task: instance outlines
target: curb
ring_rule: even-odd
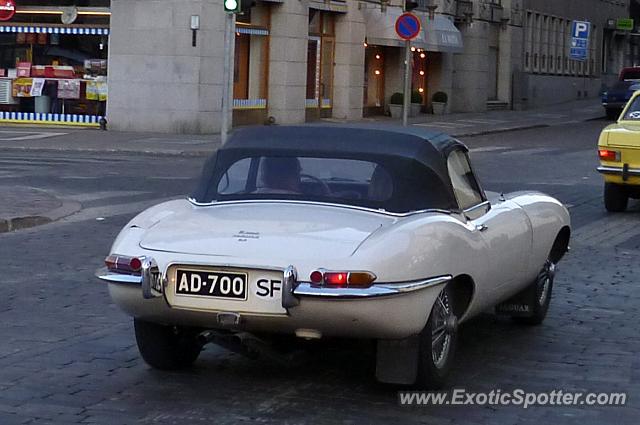
[[[159,157],[164,156],[169,156],[189,158],[190,157],[207,157],[212,154],[215,150],[207,151],[170,151],[148,150],[109,149],[105,149],[61,148],[48,148],[34,147],[0,146],[0,151],[27,152],[57,153],[72,152],[82,154],[100,154],[125,155],[148,156],[155,156]]]
[[[63,201],[63,203],[60,207],[50,211],[41,215],[15,217],[6,219],[0,219],[0,234],[34,227],[54,222],[73,214],[81,210],[81,203],[70,201]]]
[[[535,124],[537,125],[519,126],[505,128],[501,128],[492,130],[487,130],[469,133],[455,134],[454,137],[473,137],[494,134],[504,133],[509,132],[524,131],[534,129],[547,128],[555,126],[551,124]]]

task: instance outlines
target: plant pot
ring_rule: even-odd
[[[391,115],[392,118],[397,119],[401,119],[402,115],[403,105],[393,104],[389,104],[389,108]]]
[[[412,117],[416,117],[419,115],[421,108],[421,103],[411,103],[410,106],[410,114],[408,114]]]
[[[447,104],[442,102],[432,102],[432,106],[434,115],[441,115],[445,114]]]

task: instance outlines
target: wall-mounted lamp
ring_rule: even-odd
[[[503,17],[502,19],[501,17],[500,25],[502,30],[506,30],[508,27],[508,23],[510,22],[510,18],[507,18]]]
[[[438,5],[429,5],[425,7],[427,7],[429,19],[432,20],[435,18],[435,12],[438,7]]]
[[[192,31],[192,47],[196,47],[197,45],[197,32],[200,28],[200,16],[198,15],[192,15],[190,21],[190,28]]]
[[[464,15],[464,21],[467,25],[471,25],[473,22],[473,12],[471,11],[469,12],[465,12]]]

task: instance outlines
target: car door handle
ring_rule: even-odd
[[[475,228],[476,231],[483,232],[487,230],[488,228],[489,227],[484,224],[478,224],[480,225],[476,225]]]

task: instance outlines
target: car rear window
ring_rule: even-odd
[[[622,73],[622,77],[621,80],[626,81],[635,81],[640,80],[640,70],[627,70]]]
[[[218,197],[229,197],[247,199],[260,198],[264,196],[304,200],[321,200],[331,202],[360,204],[369,202],[381,203],[390,199],[394,192],[394,181],[389,172],[381,165],[372,162],[352,159],[301,157],[271,157],[262,156],[244,158],[232,164],[222,176],[217,185]]]
[[[623,119],[626,120],[639,121],[640,119],[640,97],[636,97],[630,104],[626,111],[624,116]]]

